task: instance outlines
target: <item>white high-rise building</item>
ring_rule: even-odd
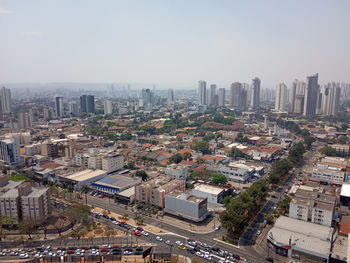
[[[64,114],[63,101],[63,97],[61,97],[57,96],[56,98],[55,96],[55,113],[57,118],[59,118],[63,116]]]
[[[18,127],[19,129],[23,129],[30,128],[32,125],[32,115],[27,112],[19,112],[18,115]]]
[[[11,93],[10,89],[8,89],[4,87],[2,87],[0,91],[0,95],[1,109],[2,113],[10,113],[11,111],[12,101],[11,97]]]
[[[224,107],[225,105],[225,88],[220,88],[218,92],[218,106],[220,107]]]
[[[242,84],[238,82],[234,82],[236,83],[232,83],[230,88],[231,94],[230,102],[230,106],[235,108],[239,108],[241,107],[242,99]]]
[[[69,114],[72,116],[79,116],[79,106],[78,102],[74,101],[70,101],[72,102],[69,102],[68,106]]]
[[[284,83],[280,83],[276,88],[275,106],[275,110],[278,111],[284,111],[286,110],[287,102],[287,87]]]
[[[167,100],[168,104],[173,104],[174,102],[174,93],[173,89],[168,89],[168,96]]]
[[[15,165],[20,163],[22,159],[20,155],[20,141],[19,136],[8,136],[0,138],[0,160],[4,163],[8,165]]]
[[[103,103],[104,107],[104,112],[105,116],[107,114],[112,114],[112,110],[113,110],[112,106],[112,102],[110,100],[106,99],[105,99]]]
[[[198,104],[201,105],[206,105],[206,82],[201,80],[200,82],[199,80],[198,93]]]
[[[260,107],[260,90],[261,82],[259,78],[254,78],[253,81],[250,92],[250,107],[254,109]]]
[[[333,116],[337,114],[338,112],[339,105],[340,101],[340,86],[335,83],[329,83],[323,88],[321,92],[322,96],[322,104],[321,108],[322,114],[326,115],[327,116]]]

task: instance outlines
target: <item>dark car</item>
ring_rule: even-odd
[[[274,259],[270,257],[265,258],[265,260],[269,262],[274,262]]]
[[[193,254],[197,253],[196,252],[195,249],[191,248],[188,248],[187,251]]]
[[[141,227],[137,227],[136,229],[141,232],[142,230],[143,232],[143,228]]]

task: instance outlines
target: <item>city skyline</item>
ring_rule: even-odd
[[[195,88],[198,79],[205,79],[209,83],[215,83],[218,88],[227,87],[234,81],[250,82],[253,75],[262,79],[262,88],[274,88],[277,83],[284,82],[289,86],[296,78],[301,79],[309,72],[320,72],[320,83],[334,82],[350,82],[348,71],[350,60],[346,48],[349,44],[349,38],[346,33],[349,19],[346,13],[350,3],[344,2],[310,1],[306,2],[298,1],[283,3],[276,1],[256,1],[252,4],[224,1],[220,5],[206,1],[189,1],[184,7],[183,2],[155,1],[146,4],[131,2],[107,1],[105,5],[93,3],[89,6],[63,1],[57,4],[40,1],[4,1],[0,7],[2,37],[7,40],[0,44],[2,49],[0,75],[1,84],[24,82],[106,82],[155,83],[159,85],[183,85]],[[62,13],[65,17],[64,22],[61,18]]]

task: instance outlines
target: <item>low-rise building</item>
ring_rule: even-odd
[[[175,190],[170,193],[165,195],[165,205],[164,212],[189,220],[196,222],[200,222],[204,220],[209,214],[207,207],[207,198],[198,197],[193,195],[191,191],[182,192],[182,191]]]
[[[276,221],[274,225],[267,235],[267,240],[269,251],[285,257],[303,258],[307,261],[305,258],[313,259],[315,261],[324,262],[328,262],[330,256],[334,234],[334,229],[331,227],[298,220],[289,217],[281,216]]]
[[[76,189],[79,189],[84,186],[89,185],[103,178],[107,175],[106,171],[102,170],[97,170],[85,169],[85,170],[71,174],[67,175],[60,175],[58,176],[58,180],[62,182],[67,182],[73,184]]]
[[[171,164],[170,166],[169,164],[165,170],[165,174],[167,174],[170,178],[175,179],[186,179],[188,175],[189,170],[188,166],[180,164]]]
[[[337,166],[323,163],[319,163],[313,168],[312,175],[312,179],[320,182],[324,182],[332,184],[336,184],[341,185],[344,180],[345,175],[345,171],[344,168]]]
[[[231,162],[227,165],[222,165],[217,168],[217,172],[218,172],[226,176],[229,181],[231,181],[241,183],[246,183],[253,176],[255,172],[255,168],[249,166],[243,163],[237,162]]]
[[[230,194],[231,190],[232,189],[225,189],[218,187],[210,185],[202,184],[197,184],[192,190],[192,194],[198,197],[207,198],[208,203],[218,204],[222,204],[223,202],[224,197]]]
[[[129,176],[117,175],[109,175],[97,181],[92,183],[91,186],[94,189],[104,194],[113,196],[117,193],[141,183],[141,179],[140,177],[136,177],[134,178]]]

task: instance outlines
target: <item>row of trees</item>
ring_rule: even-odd
[[[220,214],[220,220],[223,226],[228,232],[228,236],[233,237],[238,236],[249,223],[249,220],[254,217],[263,204],[266,198],[268,191],[267,180],[260,180],[252,184],[252,186],[236,198],[230,197],[226,197],[224,201],[226,206],[226,210]]]

